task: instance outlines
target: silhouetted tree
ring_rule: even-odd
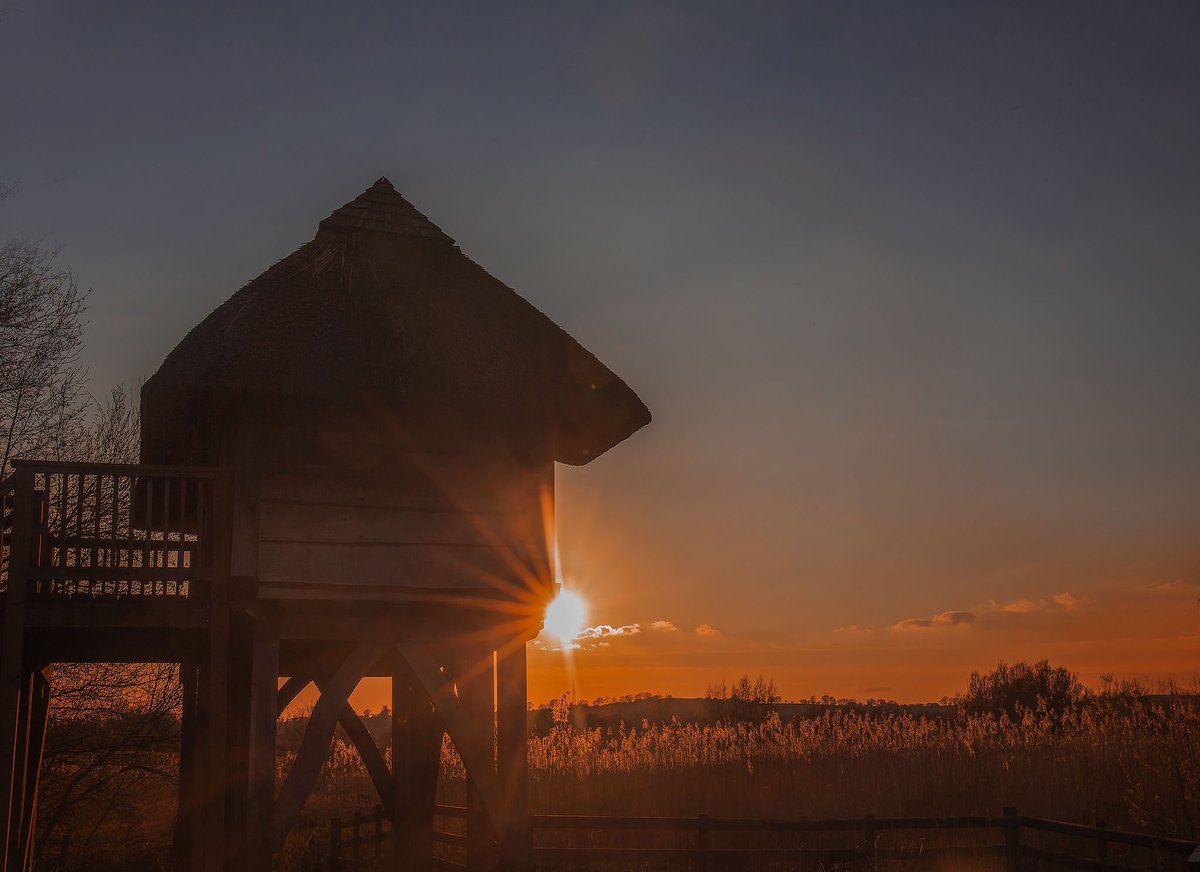
[[[79,436],[91,400],[85,388],[86,373],[79,362],[86,292],[80,290],[74,275],[56,265],[57,253],[32,242],[13,240],[0,244],[0,476],[6,475],[12,458],[26,455],[62,459],[72,455],[72,442]]]
[[[1009,665],[1000,660],[996,668],[986,673],[973,672],[969,679],[967,692],[957,700],[961,710],[968,713],[1006,713],[1015,718],[1022,709],[1036,710],[1041,707],[1051,712],[1058,713],[1080,704],[1086,697],[1086,691],[1078,679],[1078,675],[1063,667],[1055,667],[1043,660],[1031,665],[1023,661]]]
[[[718,684],[709,686],[706,693],[706,698],[711,716],[715,719],[733,722],[762,720],[782,700],[773,681],[760,675],[753,681],[745,674],[731,686],[727,686],[724,681]]]

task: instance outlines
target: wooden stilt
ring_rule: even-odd
[[[468,714],[471,729],[465,740],[474,746],[474,754],[462,755],[464,760],[472,759],[472,763],[467,765],[467,865],[470,872],[492,872],[496,862],[495,837],[486,802],[479,790],[479,783],[495,779],[494,740],[494,655],[491,651],[469,657],[458,677],[459,697]]]
[[[497,652],[496,677],[497,701],[497,757],[498,771],[508,816],[504,830],[500,835],[500,867],[503,872],[527,872],[530,868],[531,834],[528,813],[529,779],[528,768],[527,670],[525,645],[522,641],[515,650]]]
[[[392,775],[394,794],[393,832],[395,868],[413,872],[426,872],[432,864],[432,839],[437,783],[440,764],[443,729],[427,693],[410,669],[401,666],[392,676]]]
[[[31,710],[33,673],[27,673],[23,681],[18,696],[12,767],[12,820],[7,836],[6,851],[13,869],[24,869],[21,846],[24,829],[23,823],[28,814],[25,804],[27,768],[30,754],[31,724]]]
[[[252,631],[250,622],[239,616],[235,609],[230,624],[228,688],[226,796],[226,867],[231,870],[247,869],[248,854],[252,849],[249,837],[249,808],[251,743]]]
[[[182,689],[182,702],[178,801],[177,818],[174,842],[179,868],[188,872],[200,872],[202,857],[197,847],[202,808],[197,789],[200,776],[198,762],[198,731],[199,683],[198,666],[194,660],[188,659],[180,664],[180,678]]]
[[[51,688],[42,671],[32,671],[26,687],[29,696],[27,728],[26,755],[24,767],[24,793],[22,807],[22,817],[16,854],[20,859],[22,870],[32,869],[35,852],[34,838],[35,834],[37,802],[41,763],[43,754]]]
[[[16,474],[8,583],[4,605],[3,637],[0,641],[0,844],[4,849],[0,864],[0,872],[19,872],[21,859],[13,855],[14,838],[20,830],[21,807],[23,802],[23,783],[18,783],[16,777],[22,765],[19,744],[24,742],[21,732],[22,683],[26,675],[24,667],[24,631],[26,578],[33,542],[35,501],[33,491],[33,476],[31,470],[19,469]]]
[[[246,824],[246,845],[241,866],[248,870],[270,869],[272,850],[269,826],[274,801],[276,736],[278,697],[279,641],[273,627],[266,622],[260,621],[253,626],[250,652],[251,670],[249,709],[248,786]]]
[[[201,856],[201,868],[207,872],[223,872],[229,843],[226,827],[226,792],[229,779],[228,731],[230,618],[229,595],[230,578],[227,571],[215,574],[210,590],[210,610],[208,646],[201,671],[200,694],[203,716],[200,720],[200,774],[198,792],[203,802],[203,828],[197,849]],[[215,567],[229,567],[232,542],[230,527],[218,524],[214,530],[213,563]],[[228,476],[217,479],[214,485],[214,515],[231,517],[233,500],[233,482]]]

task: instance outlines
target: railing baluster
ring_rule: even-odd
[[[118,479],[115,473],[110,476],[111,482],[111,509],[108,554],[107,565],[111,568],[120,564],[120,557],[117,544],[118,528]],[[128,586],[128,582],[125,582],[126,594],[132,593]]]
[[[181,478],[180,483],[179,537],[178,548],[177,565],[180,570],[185,569],[185,558],[184,545],[186,522],[188,478]],[[176,595],[181,595],[184,582],[181,580],[176,582]]]
[[[133,520],[136,485],[136,477],[131,475],[123,476],[126,481],[126,491],[127,495],[126,502],[126,529],[127,537],[126,560],[125,566],[132,569],[134,562],[133,558],[135,541]],[[140,580],[137,584],[140,594],[142,587]],[[131,592],[133,583],[131,581]]]
[[[66,565],[66,544],[67,532],[66,523],[67,505],[66,501],[67,479],[67,472],[60,472],[57,476],[58,485],[57,500],[58,505],[57,518],[57,543],[51,558],[51,565],[58,567]],[[68,583],[64,582],[63,587],[65,593],[68,589]]]
[[[148,475],[145,479],[146,485],[146,511],[144,521],[143,539],[142,570],[150,568],[150,543],[153,509],[154,486],[157,479]],[[143,593],[145,582],[143,581]]]
[[[168,546],[170,533],[171,477],[163,477],[163,508],[162,531],[162,546],[160,562],[161,568],[165,569],[169,568]],[[169,582],[164,578],[162,582],[162,595],[167,595]]]
[[[74,550],[74,566],[79,568],[82,564],[82,544],[83,516],[82,511],[84,490],[83,471],[76,473],[76,486],[75,491],[76,497],[74,509],[75,521],[73,535],[75,543]],[[87,593],[92,594],[90,582],[87,587]]]
[[[101,512],[102,499],[101,488],[102,476],[98,473],[92,476],[94,483],[94,496],[92,500],[92,521],[93,535],[90,550],[90,565],[94,568],[99,568],[99,548],[98,544],[101,534]],[[101,586],[102,593],[108,594],[110,582],[102,581]]]

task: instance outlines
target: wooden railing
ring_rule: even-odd
[[[356,812],[350,819],[334,818],[330,821],[329,860],[329,870],[343,870],[375,867],[390,856],[389,847],[392,830],[391,818],[381,805],[376,805],[373,812],[367,814]],[[433,841],[446,845],[452,845],[465,848],[466,838],[461,834],[434,831]],[[465,818],[466,809],[452,806],[438,805],[435,810],[439,817]],[[434,858],[433,867],[441,869],[456,870],[460,866],[443,858]]]
[[[372,814],[356,812],[350,820],[335,818],[330,821],[330,846],[329,861],[330,869],[339,869],[346,860],[354,867],[366,861],[378,861],[384,859],[386,838],[391,834],[391,819],[386,813],[382,805],[376,805]]]
[[[782,863],[771,868],[818,868],[835,864],[857,868],[899,861],[994,857],[1009,872],[1024,872],[1034,861],[1040,865],[1108,872],[1168,872],[1172,869],[1200,872],[1200,846],[1190,841],[1108,829],[1100,822],[1091,826],[1019,815],[1015,808],[1006,808],[1002,816],[916,817],[836,819],[763,820],[692,817],[633,817],[530,814],[531,829],[535,834],[531,855],[535,866],[551,863],[551,868],[585,868],[590,864],[628,864],[640,869],[651,863],[675,866],[682,861],[699,870],[748,868],[754,862]],[[589,841],[599,832],[672,833],[692,842],[690,846],[540,845],[536,832],[575,832],[572,842]],[[355,869],[354,862],[382,856],[384,810],[377,806],[374,816],[356,815],[354,832],[365,826],[364,846],[375,839],[373,849],[350,856],[344,846],[357,843],[333,838],[329,870]],[[730,845],[723,842],[736,834],[802,837],[806,843],[819,833],[843,833],[851,837],[843,848],[803,844],[791,847]],[[988,843],[940,845],[921,839],[910,845],[889,845],[884,833],[898,831],[924,832],[985,831],[992,834]],[[436,858],[435,867],[446,869],[464,868],[459,861],[468,841],[462,833],[435,832],[434,842],[453,847],[461,856]],[[1033,833],[1073,839],[1077,846],[1055,850],[1044,846],[1048,840],[1038,835],[1039,845],[1030,844]],[[438,805],[435,810],[438,817],[465,819],[466,808]],[[345,821],[334,821],[334,835],[349,826]],[[1118,846],[1141,854],[1117,851]],[[1086,850],[1077,843],[1090,843]]]
[[[112,464],[15,461],[16,472],[0,485],[0,508],[3,520],[3,554],[0,563],[0,586],[7,588],[14,550],[28,547],[28,561],[22,561],[26,600],[65,598],[184,597],[202,594],[212,571],[213,486],[220,474],[217,470]],[[31,512],[27,543],[15,541],[21,511]]]

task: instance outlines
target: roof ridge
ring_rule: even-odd
[[[433,239],[454,244],[454,240],[397,191],[385,176],[381,176],[378,180],[352,200],[337,209],[320,222],[319,229],[366,230],[410,237]]]

